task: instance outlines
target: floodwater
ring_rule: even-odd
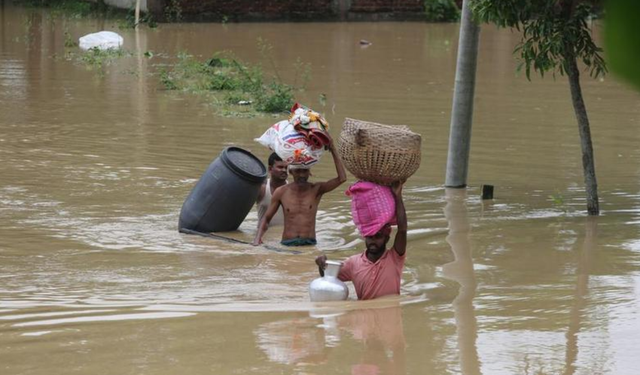
[[[388,23],[169,24],[156,29],[118,30],[116,21],[66,18],[43,11],[19,9],[0,1],[0,121],[0,374],[10,374],[559,374],[637,374],[640,337],[640,95],[611,76],[582,82],[592,125],[602,216],[586,218],[578,134],[565,77],[525,80],[511,54],[519,35],[489,26],[482,27],[468,190],[443,189],[458,30],[456,24]],[[351,219],[346,184],[323,198],[318,216],[318,246],[294,254],[177,233],[176,227],[182,202],[209,163],[229,144],[247,148],[265,161],[268,152],[252,140],[281,117],[227,118],[200,96],[162,89],[157,72],[182,50],[206,59],[215,51],[230,50],[249,63],[262,61],[255,41],[259,36],[273,45],[274,62],[282,78],[293,77],[296,57],[312,64],[312,78],[300,101],[326,114],[336,136],[345,117],[409,126],[423,135],[423,164],[404,189],[409,221],[408,255],[400,298],[315,305],[308,301],[307,284],[316,277],[315,256],[322,253],[339,260],[363,249]],[[65,32],[74,39],[104,28],[122,33],[129,55],[100,70],[65,58]],[[250,241],[255,233],[256,215],[253,211],[232,238]],[[331,178],[335,172],[329,155],[313,170],[316,181]],[[481,184],[495,185],[495,200],[482,202],[479,197]],[[266,243],[277,247],[278,227],[267,232]],[[359,45],[360,38],[373,42],[366,48]]]

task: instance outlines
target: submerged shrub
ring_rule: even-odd
[[[159,74],[161,83],[162,83],[165,88],[169,90],[176,90],[179,88],[178,87],[171,76],[171,75],[167,70],[163,69],[162,69]]]
[[[171,90],[178,89],[193,92],[210,92],[223,94],[223,102],[230,105],[252,106],[256,111],[271,113],[287,111],[293,105],[295,87],[281,82],[276,78],[266,79],[261,65],[251,65],[244,63],[228,53],[218,53],[208,60],[201,62],[186,53],[180,53],[178,57],[178,61],[173,67],[171,71],[164,70],[160,72],[160,80],[164,87]],[[219,103],[219,98],[215,99]]]
[[[208,79],[207,89],[210,90],[220,91],[225,90],[237,90],[241,85],[238,78],[232,74],[217,71],[207,77]]]
[[[293,88],[289,85],[273,82],[261,92],[257,99],[256,108],[260,111],[270,113],[274,113],[283,112],[289,110],[294,103]]]
[[[78,46],[78,42],[76,40],[72,38],[68,30],[65,29],[64,34],[64,46],[67,48],[71,48],[76,47]]]
[[[79,60],[85,64],[89,67],[97,68],[101,68],[106,65],[110,65],[113,61],[126,55],[128,53],[121,49],[112,49],[102,50],[96,47],[90,49],[83,53],[79,56]]]

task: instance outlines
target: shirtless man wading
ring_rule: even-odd
[[[278,188],[273,194],[270,205],[264,217],[258,227],[258,231],[252,245],[258,245],[262,243],[262,237],[267,230],[270,222],[281,205],[283,207],[284,217],[284,229],[281,243],[286,246],[316,245],[315,223],[318,206],[321,198],[324,194],[333,190],[346,181],[346,172],[335,150],[333,140],[329,137],[330,141],[328,147],[332,155],[338,176],[325,182],[317,183],[312,183],[308,181],[310,174],[308,167],[290,165],[290,172],[294,181]]]

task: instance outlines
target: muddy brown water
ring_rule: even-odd
[[[117,30],[116,21],[58,18],[49,13],[15,8],[5,3],[0,10],[0,374],[276,374],[636,374],[639,363],[640,308],[640,96],[611,76],[582,82],[592,124],[602,215],[590,219],[585,214],[578,133],[564,77],[528,80],[515,72],[517,63],[510,53],[519,35],[485,25],[482,30],[468,191],[443,189],[458,28],[456,24],[389,23],[237,24],[170,24],[155,29]],[[352,223],[344,186],[324,197],[318,216],[318,246],[296,255],[180,234],[175,230],[182,202],[210,161],[228,144],[248,148],[264,160],[269,153],[252,141],[279,117],[226,118],[199,96],[163,90],[154,73],[181,50],[205,58],[217,50],[230,50],[249,62],[261,61],[255,41],[259,36],[271,42],[280,75],[291,78],[296,57],[312,64],[312,80],[300,100],[326,114],[336,135],[345,117],[408,125],[423,135],[423,165],[405,188],[410,230],[401,297],[372,301],[311,305],[306,286],[317,274],[312,259],[322,252],[337,260],[358,252],[363,246]],[[74,38],[101,29],[114,29],[124,36],[126,49],[134,53],[105,68],[103,74],[63,58],[65,30]],[[233,237],[251,241],[257,218],[253,211]],[[328,179],[335,173],[329,155],[314,170],[314,179]],[[479,198],[481,184],[495,184],[495,200],[483,203]],[[277,247],[278,229],[268,231],[266,242]],[[359,45],[360,38],[373,42],[366,48]],[[151,60],[137,54],[153,50]],[[325,106],[318,99],[326,93]]]

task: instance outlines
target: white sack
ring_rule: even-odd
[[[310,166],[318,162],[325,149],[314,149],[310,141],[302,134],[297,132],[292,124],[286,119],[275,124],[266,131],[260,138],[256,138],[255,140],[275,152],[286,162],[290,164],[306,166]]]
[[[88,50],[93,48],[97,48],[101,50],[114,49],[120,48],[123,43],[123,38],[118,34],[114,32],[108,31],[101,31],[101,32],[89,34],[79,38],[79,47],[84,50]]]

